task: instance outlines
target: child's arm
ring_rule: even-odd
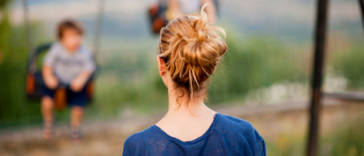
[[[91,73],[87,71],[84,71],[82,72],[72,81],[70,86],[73,91],[78,92],[82,90],[85,84],[90,77],[92,73]]]
[[[52,46],[48,52],[47,53],[43,61],[42,74],[44,81],[46,85],[49,89],[56,89],[56,88],[58,85],[58,79],[54,76],[53,72],[53,68],[52,67],[55,61],[56,55],[56,50],[55,52],[56,47],[57,46],[53,45]]]
[[[58,80],[53,74],[52,67],[48,65],[44,65],[42,70],[44,81],[47,87],[51,89],[55,89],[58,85]]]

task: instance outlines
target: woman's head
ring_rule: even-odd
[[[186,16],[180,17],[168,23],[168,25],[161,30],[160,39],[159,50],[160,66],[165,66],[167,75],[172,79],[176,88],[185,88],[191,100],[196,95],[200,96],[206,94],[207,89],[205,85],[206,80],[212,75],[219,61],[227,50],[227,45],[220,37],[217,31],[221,32],[225,37],[225,32],[222,28],[208,24],[207,21],[208,21],[206,13],[203,10],[206,5],[204,5],[201,10],[201,15],[197,17],[195,16]]]

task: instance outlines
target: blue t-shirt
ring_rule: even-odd
[[[217,113],[213,122],[207,131],[200,137],[194,140],[185,142],[170,136],[160,129],[158,126],[154,125],[140,132],[133,134],[125,141],[124,146],[123,156],[161,156],[159,155],[178,156],[184,155],[193,156],[201,155],[212,156],[266,156],[266,149],[264,140],[250,123],[241,119]]]

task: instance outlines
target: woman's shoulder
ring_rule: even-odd
[[[146,147],[145,141],[144,140],[146,135],[146,132],[147,134],[149,130],[150,132],[150,128],[148,128],[144,130],[133,134],[126,139],[124,143],[124,146],[123,155],[141,155],[136,153],[142,152],[141,151],[141,149],[145,149]]]
[[[145,155],[145,153],[155,153],[160,148],[153,148],[151,147],[159,146],[161,147],[168,142],[168,139],[167,139],[161,134],[157,131],[155,126],[154,125],[142,131],[133,134],[126,139],[124,143],[124,148],[123,155]]]
[[[229,127],[240,128],[242,129],[253,130],[255,129],[251,123],[245,120],[235,117],[223,114],[220,114],[220,119],[219,119],[221,124]]]
[[[221,116],[219,120],[220,127],[220,131],[223,132],[224,136],[230,138],[229,141],[232,144],[236,144],[240,143],[243,144],[247,144],[249,145],[245,147],[249,147],[251,151],[252,151],[257,154],[254,155],[266,155],[265,142],[263,138],[253,126],[251,123],[245,120],[231,116],[221,114]],[[245,138],[246,139],[241,139],[241,138]]]
[[[151,128],[153,127],[150,127],[144,130],[133,134],[127,138],[124,144],[137,145],[142,145],[143,141],[145,138],[145,136],[149,136],[148,133],[151,133],[152,129]]]
[[[143,145],[148,144],[151,142],[158,140],[165,139],[165,137],[156,130],[155,125],[152,126],[144,130],[133,134],[127,138],[124,144],[134,145],[139,146]]]
[[[136,142],[139,142],[143,140],[143,131],[139,132],[138,132],[131,135],[126,139],[124,144],[136,144]]]
[[[235,117],[227,115],[224,115],[222,114],[219,120],[217,127],[218,130],[225,133],[227,137],[228,136],[239,136],[245,138],[250,137],[255,138],[252,140],[263,141],[264,143],[264,140],[260,135],[258,132],[251,123],[245,120]]]

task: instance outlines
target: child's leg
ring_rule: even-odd
[[[71,127],[74,128],[79,128],[82,121],[84,112],[84,108],[80,106],[73,106],[71,109]]]
[[[43,136],[46,140],[47,139],[51,138],[53,119],[53,99],[47,96],[43,96],[41,102],[41,110],[43,118],[44,123],[44,127]]]
[[[71,137],[74,141],[78,141],[82,137],[81,135],[81,131],[80,127],[83,117],[84,112],[84,108],[80,106],[72,106],[71,111],[71,116],[70,129],[70,133]]]
[[[80,129],[82,120],[84,115],[84,111],[87,101],[87,97],[86,90],[85,88],[78,92],[73,92],[72,90],[68,90],[67,94],[68,102],[68,103],[71,108],[71,122],[70,120],[71,135],[72,139],[77,140],[81,138],[81,133]]]

